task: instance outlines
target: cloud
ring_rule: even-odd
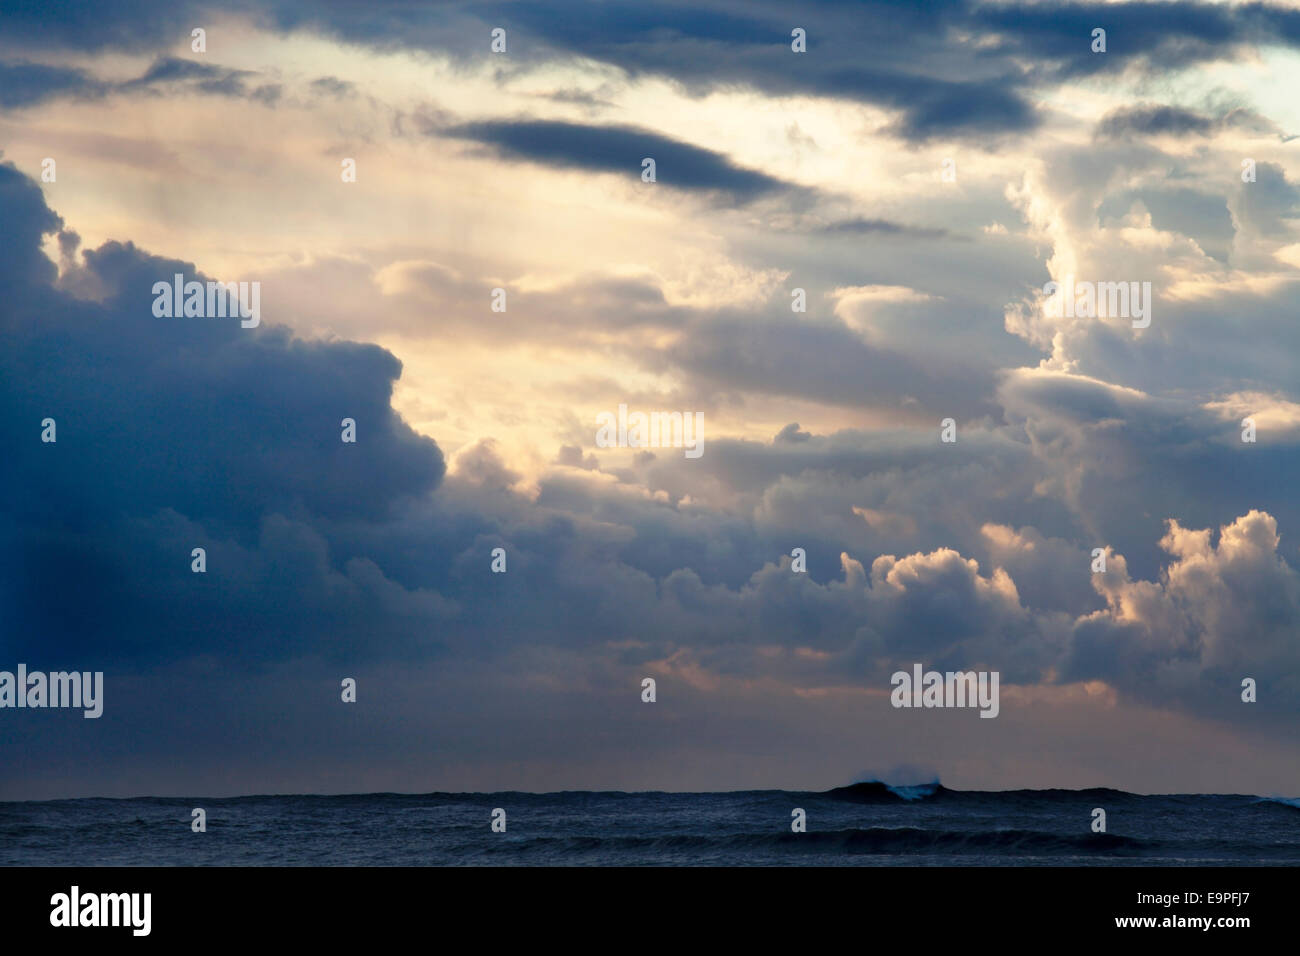
[[[1289,180],[1284,169],[1280,165],[1264,161],[1256,163],[1256,181],[1241,189],[1234,210],[1237,217],[1245,227],[1256,233],[1267,236],[1285,236],[1291,234],[1290,224],[1300,216],[1300,187]]]
[[[1105,575],[1094,575],[1094,588],[1106,599],[1107,608],[1081,618],[1074,626],[1070,655],[1062,674],[1065,679],[1101,678],[1139,699],[1167,703],[1224,717],[1241,714],[1240,690],[1243,677],[1256,680],[1262,700],[1290,712],[1300,710],[1300,651],[1294,626],[1300,618],[1300,574],[1278,555],[1280,538],[1275,518],[1254,509],[1220,528],[1217,544],[1209,530],[1189,530],[1172,518],[1159,546],[1174,558],[1157,581],[1131,580],[1122,556],[1112,556]]]
[[[216,65],[172,57],[160,57],[138,78],[123,83],[120,88],[125,91],[162,86],[190,85],[196,92],[232,96],[245,96],[245,83],[248,77],[256,75],[250,71],[225,68]]]
[[[341,80],[332,76],[323,76],[312,81],[309,88],[314,92],[339,97],[350,96],[356,94],[356,86],[352,82]]]
[[[947,229],[910,226],[882,219],[855,218],[832,223],[821,228],[820,232],[827,235],[851,235],[878,234],[910,238],[923,238],[932,239],[948,237],[949,233]]]
[[[1122,552],[1148,576],[1155,573],[1161,558],[1153,546],[1161,537],[1165,520],[1172,515],[1194,525],[1218,524],[1255,509],[1266,510],[1286,526],[1300,523],[1300,516],[1286,478],[1300,462],[1300,446],[1293,431],[1274,427],[1262,445],[1241,442],[1240,418],[1226,418],[1223,403],[1206,406],[1181,398],[1162,398],[1077,375],[1026,369],[1005,376],[997,394],[1010,424],[1023,429],[1043,470],[1036,479],[1038,492],[1067,502],[1097,546],[1110,546]],[[1278,400],[1255,397],[1259,411],[1268,411]]]
[[[47,207],[39,187],[30,179],[18,173],[11,163],[0,163],[0,207],[5,210],[6,228],[0,232],[0,289],[16,297],[29,286],[38,287],[53,282],[57,275],[57,269],[40,250],[42,236],[59,231],[63,225],[63,220]]]
[[[1174,7],[1148,2],[1119,4],[1079,3],[1046,6],[1030,2],[991,5],[970,5],[971,24],[996,33],[993,48],[999,56],[1025,56],[1040,67],[1035,72],[1058,78],[1089,75],[1126,68],[1143,73],[1162,72],[1234,57],[1241,48],[1270,44],[1294,46],[1300,43],[1300,11],[1270,4],[1225,5],[1201,2],[1181,3]],[[1098,54],[1091,51],[1091,31],[1098,26],[1107,30],[1107,53]]]
[[[737,166],[721,154],[642,129],[623,126],[592,126],[568,122],[541,120],[494,120],[453,125],[438,131],[440,135],[469,140],[489,146],[505,158],[625,175],[632,182],[640,181],[643,158],[655,159],[657,184],[686,190],[719,194],[733,202],[749,202],[764,195],[794,188],[767,174]]]
[[[426,778],[409,768],[415,751],[456,753],[440,781],[516,783],[521,739],[547,754],[524,785],[610,765],[643,728],[617,708],[642,674],[658,674],[676,726],[728,723],[713,739],[665,729],[643,782],[696,746],[698,765],[671,779],[732,785],[717,761],[738,743],[780,760],[820,733],[855,766],[899,763],[910,749],[940,746],[877,705],[889,671],[905,664],[1001,669],[1008,684],[996,741],[961,740],[1018,772],[1107,720],[1115,733],[1085,772],[1062,758],[1029,785],[1115,770],[1135,727],[1193,754],[1212,724],[1220,755],[1261,752],[1254,730],[1278,735],[1297,699],[1293,645],[1297,443],[1294,298],[1296,192],[1273,124],[1252,109],[1184,98],[1160,63],[1208,63],[1293,39],[1289,18],[1259,7],[1068,5],[1058,18],[1034,5],[817,4],[799,10],[810,53],[790,52],[788,8],[714,3],[679,10],[584,4],[560,20],[553,5],[266,8],[238,26],[263,42],[231,66],[174,57],[192,24],[143,45],[114,129],[123,151],[111,153],[75,97],[97,95],[104,62],[12,73],[9,107],[69,99],[12,150],[27,165],[58,134],[83,181],[45,193],[94,245],[86,251],[30,180],[0,166],[0,429],[12,454],[0,479],[0,602],[12,623],[6,654],[105,668],[144,698],[109,748],[154,747],[148,725],[189,705],[162,686],[172,675],[256,754],[239,771],[263,790],[293,746],[264,734],[267,700],[226,700],[212,676],[275,695],[285,740],[311,740],[302,765],[327,766],[340,740],[383,780]],[[217,272],[228,247],[263,279],[263,327],[152,317],[150,285],[175,273]],[[243,97],[279,109],[247,113],[292,144],[249,192],[243,142],[153,140],[164,94],[224,117]],[[706,456],[594,448],[590,410],[623,401],[706,412]],[[1036,287],[1069,272],[1082,279],[1152,278],[1157,298],[1153,325],[1048,318],[1033,307]],[[396,706],[345,730],[321,716],[342,672]],[[347,38],[329,72],[288,55],[309,34]],[[702,231],[696,203],[646,205],[639,161],[650,155],[668,195],[711,203]],[[362,181],[316,210],[355,141],[369,148]],[[265,204],[265,219],[209,217],[212,195]],[[76,10],[30,43],[89,43]],[[139,197],[157,194],[193,219],[137,221]],[[1237,702],[1240,675],[1257,668],[1269,679],[1255,712]],[[418,105],[429,66],[460,113]],[[131,148],[122,188],[100,188],[104,160]],[[937,187],[938,160],[959,140],[961,181]],[[529,211],[526,181],[549,166],[548,204]],[[509,28],[509,56],[487,53],[487,24]],[[1135,88],[1197,105],[1123,104]],[[1095,22],[1110,30],[1111,54],[1086,50]],[[508,287],[510,312],[487,316],[488,291]],[[347,107],[355,95],[379,105],[373,123]],[[861,724],[891,728],[861,755]],[[1093,547],[1113,556],[1107,576],[1089,572]],[[956,417],[960,441],[940,444],[938,422]],[[338,441],[342,417],[358,420],[358,445]],[[56,446],[37,440],[46,415],[59,420]],[[194,546],[208,549],[208,574],[188,570]],[[1259,158],[1256,183],[1237,179],[1245,155]],[[741,108],[743,133],[709,124]],[[988,766],[969,770],[980,785],[1006,785]],[[806,289],[808,313],[790,313],[792,287]],[[791,548],[807,549],[808,574],[790,570]],[[489,571],[494,547],[507,549],[509,573]],[[1244,416],[1257,419],[1259,442],[1240,442]],[[192,739],[155,746],[162,764]],[[574,733],[548,738],[544,712]],[[972,757],[935,757],[943,774]],[[941,264],[917,252],[943,241]]]
[[[1226,197],[1187,188],[1150,188],[1111,193],[1098,208],[1098,216],[1104,224],[1111,219],[1121,219],[1128,214],[1135,203],[1141,203],[1150,214],[1152,226],[1156,229],[1177,232],[1195,239],[1206,253],[1224,262],[1229,259],[1236,230]]]
[[[76,3],[59,3],[51,5],[33,5],[17,0],[0,5],[5,27],[5,39],[17,46],[44,50],[94,52],[109,50],[137,51],[148,50],[183,39],[188,43],[191,27],[205,21],[212,7],[201,0],[138,0],[101,9]]]
[[[391,388],[401,369],[391,354],[373,345],[295,339],[281,326],[242,329],[237,319],[158,319],[152,313],[152,284],[178,273],[203,279],[189,263],[148,255],[130,244],[110,242],[87,252],[59,285],[96,289],[98,300],[79,299],[55,286],[54,266],[40,252],[39,237],[60,227],[33,184],[9,165],[0,165],[0,206],[9,225],[0,278],[7,305],[0,321],[0,417],[13,452],[0,484],[6,501],[0,525],[16,651],[36,655],[50,650],[140,663],[225,647],[232,655],[263,659],[302,651],[304,633],[283,641],[293,619],[343,641],[371,603],[383,610],[370,623],[397,636],[397,622],[418,609],[447,608],[436,594],[395,589],[367,555],[344,550],[330,528],[385,521],[405,503],[437,489],[446,468],[436,443],[415,433],[391,410]],[[206,578],[189,572],[190,550],[205,546],[213,574]],[[340,442],[340,421],[347,416],[358,421],[358,444]],[[40,422],[56,421],[57,443],[39,441]],[[149,616],[172,623],[163,629],[144,623]],[[229,630],[223,608],[242,623]],[[62,597],[71,586],[79,595],[74,603]]]
[[[774,443],[789,443],[793,444],[807,441],[811,439],[811,434],[800,429],[797,422],[792,422],[783,427],[773,439]]]
[[[789,9],[775,1],[746,4],[742,12],[725,2],[661,8],[653,12],[585,0],[578,3],[452,5],[444,23],[433,23],[418,10],[391,10],[377,18],[340,6],[302,13],[282,3],[274,9],[281,29],[317,29],[352,42],[435,50],[469,63],[476,59],[462,39],[470,17],[485,25],[505,25],[514,39],[509,66],[526,70],[539,63],[581,58],[607,64],[630,77],[665,76],[698,94],[742,84],[772,96],[815,95],[875,104],[898,114],[886,131],[917,143],[942,137],[971,139],[1028,133],[1042,123],[1031,89],[1098,74],[1151,73],[1239,56],[1242,50],[1271,44],[1300,46],[1300,13],[1278,6],[1181,3],[1175,8],[1153,3],[1043,5],[1035,3],[987,4],[958,0],[922,7],[890,0],[860,4],[825,2],[801,7],[798,21],[808,34],[808,53],[791,53]],[[1091,30],[1099,25],[1109,29],[1110,43],[1105,55],[1091,53]]]
[[[16,109],[29,107],[60,96],[97,97],[103,96],[109,88],[107,84],[97,80],[84,71],[79,69],[24,62],[10,63],[0,62],[0,109]]]
[[[1127,134],[1184,136],[1189,135],[1209,135],[1216,127],[1215,121],[1192,111],[1178,107],[1160,104],[1146,104],[1138,106],[1122,107],[1109,113],[1098,123],[1097,134],[1102,137],[1119,138]]]
[[[422,8],[387,8],[381,13],[336,5],[305,9],[283,1],[255,11],[263,24],[284,32],[316,32],[380,49],[403,48],[437,52],[468,64],[483,55],[464,40],[467,34],[487,35],[483,26],[507,26],[513,39],[507,68],[527,70],[541,63],[578,57],[611,65],[629,76],[662,75],[699,92],[745,84],[771,95],[818,95],[872,103],[898,113],[888,130],[916,143],[943,136],[963,138],[1024,133],[1038,128],[1041,118],[1028,91],[1033,87],[1109,72],[1148,73],[1238,57],[1242,48],[1300,44],[1300,13],[1268,4],[1182,3],[1173,8],[1154,3],[1045,5],[1034,3],[986,4],[956,0],[921,8],[891,0],[854,5],[826,1],[801,10],[799,19],[808,34],[808,53],[791,53],[789,12],[774,0],[747,4],[742,11],[721,2],[658,9],[652,14],[626,7],[584,0],[568,4],[444,4],[435,18]],[[54,30],[46,19],[21,9],[6,17],[12,39],[46,48],[142,50],[187,34],[188,24],[202,20],[202,5],[145,3],[121,7],[108,17],[68,10]],[[1106,55],[1091,53],[1091,30],[1101,24],[1112,38]],[[254,13],[241,3],[233,12]]]
[[[0,109],[22,109],[62,97],[87,98],[102,98],[116,93],[161,95],[162,90],[172,97],[189,93],[253,99],[267,105],[274,105],[281,95],[282,87],[277,84],[264,84],[249,88],[250,81],[258,75],[255,71],[233,69],[196,61],[166,56],[157,58],[138,78],[117,82],[100,79],[83,69],[51,66],[24,62],[12,63],[0,62]]]
[[[844,322],[793,325],[776,319],[760,321],[724,313],[691,323],[684,336],[667,351],[672,363],[715,390],[733,389],[802,398],[830,404],[884,407],[911,420],[945,414],[959,407],[972,416],[995,413],[990,400],[996,384],[994,368],[958,362],[892,343],[867,343]],[[737,349],[734,343],[744,340],[745,348]]]

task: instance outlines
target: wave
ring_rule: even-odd
[[[1241,800],[1237,796],[1225,794],[1143,795],[1110,788],[1099,787],[1078,789],[958,790],[947,788],[938,780],[929,783],[907,786],[888,784],[881,781],[867,781],[808,794],[848,802],[870,804],[895,804],[939,800],[968,804],[1005,805],[1013,803],[1069,803],[1088,801],[1101,806],[1157,800],[1198,805],[1208,800]],[[1256,798],[1257,801],[1271,799],[1300,808],[1300,801],[1293,801],[1288,798]]]
[[[823,795],[843,801],[859,803],[895,803],[901,801],[909,802],[934,798],[952,793],[937,780],[930,783],[910,786],[890,785],[880,781],[865,781],[825,791]]]
[[[1256,803],[1264,803],[1285,806],[1293,809],[1300,810],[1300,797],[1295,798],[1279,797],[1262,797],[1257,799]]]

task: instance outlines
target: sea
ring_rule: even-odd
[[[1138,795],[1110,789],[983,791],[954,791],[937,783],[906,787],[868,781],[828,791],[464,793],[248,796],[229,798],[108,798],[0,802],[0,865],[151,866],[903,866],[1107,866],[1300,865],[1300,799],[1238,795]],[[193,808],[206,811],[206,832],[192,831]],[[1092,832],[1095,808],[1105,810],[1106,832]],[[796,810],[803,810],[806,832],[793,832]],[[504,833],[491,827],[496,810],[504,811]]]

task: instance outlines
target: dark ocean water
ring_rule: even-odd
[[[221,799],[151,798],[0,802],[0,865],[961,865],[1300,865],[1300,801],[1233,795],[1134,795],[1115,790],[967,792],[932,785],[903,789],[872,783],[823,792],[640,793],[600,792],[242,797]],[[807,812],[807,833],[791,833],[791,811],[798,806]],[[207,810],[207,833],[190,832],[192,807]],[[1090,832],[1092,808],[1106,809],[1108,833]],[[507,832],[491,832],[490,815],[497,806],[507,810]]]

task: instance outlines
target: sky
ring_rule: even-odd
[[[0,709],[0,799],[387,791],[824,789],[864,778],[975,789],[1113,787],[1138,792],[1300,793],[1300,328],[1299,3],[771,2],[204,3],[143,0],[110,5],[0,3],[0,669],[104,671],[104,711]],[[913,667],[999,672],[1001,710],[893,708],[890,675]],[[153,286],[185,280],[258,283],[261,319],[156,315]],[[620,408],[700,416],[702,452],[598,442],[598,419]],[[1149,282],[1148,319],[1050,309],[1050,282]]]

